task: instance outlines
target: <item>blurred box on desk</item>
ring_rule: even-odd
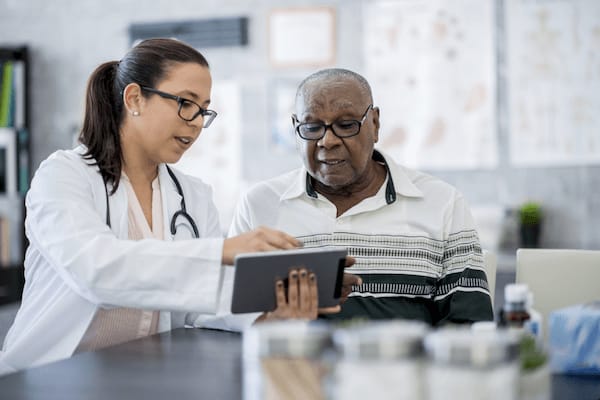
[[[471,212],[475,223],[482,248],[497,254],[501,244],[503,229],[504,229],[505,211],[501,205],[497,204],[489,204],[487,205],[475,205],[471,207]]]
[[[551,359],[551,367],[554,372],[570,374],[595,374],[600,375],[600,301],[590,302],[560,309],[551,313],[549,319],[549,348]]]

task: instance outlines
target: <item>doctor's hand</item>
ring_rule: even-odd
[[[281,231],[276,230],[261,226],[256,229],[231,238],[225,239],[223,246],[222,257],[222,263],[232,265],[236,255],[241,253],[290,249],[298,248],[302,245],[297,239]]]
[[[284,282],[280,279],[276,281],[275,289],[276,293],[276,308],[274,311],[263,313],[255,322],[274,320],[291,319],[304,319],[313,320],[317,318],[318,314],[325,309],[318,309],[318,299],[317,280],[315,274],[309,271],[305,268],[294,268],[289,271],[288,276],[288,288],[286,294]],[[335,307],[339,312],[339,306]]]

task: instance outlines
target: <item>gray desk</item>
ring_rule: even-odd
[[[168,399],[172,400],[187,399],[216,399],[220,400],[241,399],[241,335],[233,333],[195,329],[178,329],[171,332],[127,343],[97,352],[80,354],[63,361],[13,374],[0,378],[0,399],[62,399]],[[552,377],[553,399],[600,400],[600,378],[557,376]]]
[[[26,399],[30,400],[45,399],[59,399],[63,400],[78,399],[92,400],[99,399],[167,399],[171,400],[190,399],[206,399],[225,400],[241,398],[241,338],[239,334],[218,331],[194,329],[180,329],[95,352],[78,354],[70,359],[23,371],[0,378],[0,399]]]

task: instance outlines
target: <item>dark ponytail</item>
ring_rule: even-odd
[[[111,61],[98,66],[90,77],[87,86],[85,115],[79,141],[87,146],[87,153],[83,156],[88,159],[94,159],[99,168],[105,183],[112,183],[114,187],[111,193],[115,191],[118,185],[122,163],[119,130],[123,105],[122,101],[119,97],[115,87],[115,77],[119,62]]]
[[[120,180],[122,165],[122,153],[119,130],[123,119],[123,112],[124,106],[122,97],[123,91],[128,84],[136,83],[142,86],[155,87],[163,78],[173,64],[192,62],[208,68],[208,62],[197,50],[180,41],[173,39],[148,39],[133,47],[120,62],[114,61],[105,63],[96,68],[89,78],[86,95],[86,105],[83,126],[78,140],[87,147],[87,151],[83,157],[87,159],[93,159],[98,167],[105,183],[112,185],[111,194],[117,190]]]

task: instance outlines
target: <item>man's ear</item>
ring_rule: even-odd
[[[380,114],[380,111],[378,107],[373,107],[372,110],[372,120],[374,127],[374,131],[373,135],[374,143],[377,143],[379,139],[379,134],[380,122],[379,118]]]
[[[141,114],[144,103],[144,100],[141,87],[136,83],[129,83],[123,91],[123,102],[128,114],[135,116],[137,116]]]
[[[291,116],[291,120],[293,129],[293,133],[295,140],[295,147],[297,151],[301,151],[301,145],[304,140],[300,138],[296,131],[296,123],[298,120],[296,114],[292,114]]]

